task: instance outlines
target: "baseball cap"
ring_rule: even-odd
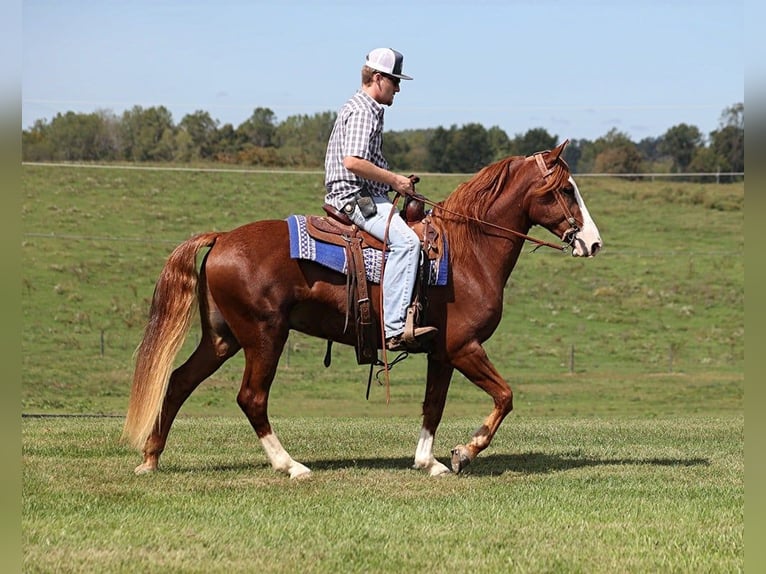
[[[413,78],[402,73],[403,59],[403,55],[399,52],[389,48],[376,48],[367,54],[365,65],[375,70],[394,77],[407,80],[412,80]]]

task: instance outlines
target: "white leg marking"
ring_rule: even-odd
[[[432,434],[422,427],[416,450],[415,457],[414,468],[419,469],[427,470],[432,477],[451,472],[449,468],[437,461],[433,455],[433,444],[434,438]]]
[[[307,477],[311,472],[309,468],[293,460],[281,444],[276,435],[272,433],[261,438],[261,443],[273,468],[278,471],[289,474],[290,478],[300,478]]]

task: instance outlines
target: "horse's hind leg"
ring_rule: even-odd
[[[182,405],[196,388],[208,377],[218,370],[223,363],[239,351],[240,346],[231,333],[211,299],[205,297],[206,293],[201,293],[200,302],[200,309],[202,332],[200,343],[190,357],[171,374],[159,419],[145,443],[143,450],[144,462],[135,469],[136,474],[140,474],[157,470],[160,456],[164,449],[171,426]]]
[[[157,470],[159,458],[165,447],[168,435],[173,422],[182,405],[191,394],[205,379],[211,375],[229,358],[237,352],[238,348],[230,349],[223,355],[218,355],[215,348],[210,339],[203,338],[199,345],[186,362],[173,371],[171,375],[167,393],[164,400],[160,417],[152,432],[148,437],[143,450],[144,462],[135,469],[136,475]]]
[[[271,465],[275,470],[286,473],[292,478],[301,478],[309,476],[311,470],[294,460],[284,448],[271,427],[268,416],[268,399],[271,385],[275,376],[279,358],[286,342],[289,330],[285,327],[273,326],[263,322],[251,334],[247,342],[243,342],[246,364],[241,388],[237,398],[237,402],[254,429],[266,453]]]

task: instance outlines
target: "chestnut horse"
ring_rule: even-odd
[[[137,351],[135,371],[123,436],[143,454],[143,463],[135,469],[137,474],[156,470],[172,424],[182,404],[199,384],[242,348],[246,363],[237,401],[255,431],[273,468],[295,478],[308,476],[311,470],[288,455],[272,428],[267,413],[269,393],[290,329],[351,346],[357,339],[352,326],[346,327],[346,278],[342,273],[290,256],[288,225],[285,220],[264,220],[247,224],[228,232],[209,232],[192,237],[173,250],[157,281],[144,337]],[[593,257],[601,248],[601,238],[562,156],[566,141],[554,149],[527,157],[510,157],[487,166],[434,207],[431,215],[449,241],[449,284],[428,288],[428,322],[439,329],[428,355],[422,426],[414,455],[414,466],[434,476],[463,470],[488,445],[512,406],[512,390],[487,357],[482,343],[492,335],[501,319],[505,286],[533,224],[542,226],[571,246],[573,256]],[[442,416],[451,379],[455,369],[492,397],[494,408],[468,442],[452,449],[451,469],[434,458],[433,443]],[[201,320],[201,341],[187,361],[171,372],[173,361],[187,335],[197,302]],[[370,297],[378,314],[379,285],[371,285]],[[197,272],[196,255],[203,247],[209,249]]]

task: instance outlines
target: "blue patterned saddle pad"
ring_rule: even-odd
[[[306,226],[306,217],[302,215],[292,215],[286,218],[289,227],[290,249],[291,258],[313,261],[334,270],[345,274],[347,270],[346,252],[343,247],[318,241],[308,234]],[[431,261],[428,284],[442,286],[447,284],[448,274],[448,260],[447,243],[445,239],[444,244],[444,252],[440,258]],[[379,283],[380,277],[381,251],[371,248],[364,248],[363,254],[368,282]]]

